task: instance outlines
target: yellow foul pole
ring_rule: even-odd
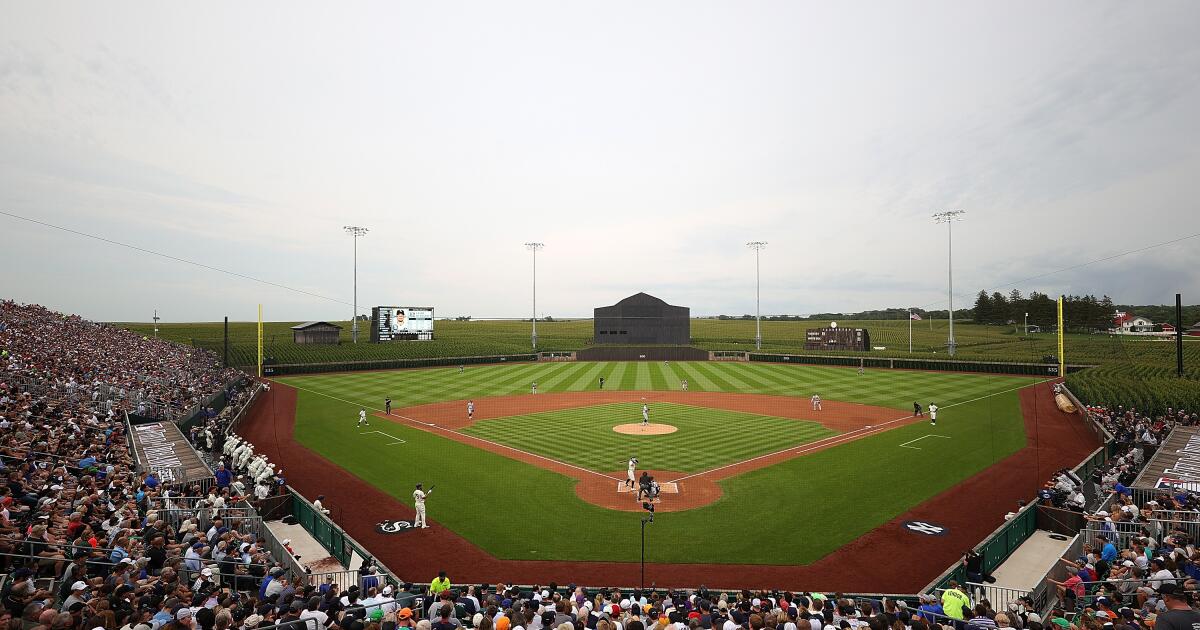
[[[263,362],[263,330],[262,309],[262,305],[259,303],[258,308],[257,335],[257,375],[261,378],[263,374],[262,366]],[[1060,314],[1061,312],[1061,301],[1060,303]]]
[[[1063,296],[1059,295],[1057,303],[1058,348],[1059,369],[1058,373],[1060,377],[1065,377],[1064,335],[1063,308]]]

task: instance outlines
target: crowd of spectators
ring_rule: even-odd
[[[164,341],[143,337],[41,308],[0,301],[0,469],[7,482],[0,492],[0,630],[118,630],[196,627],[213,628],[220,613],[247,606],[264,583],[287,584],[283,568],[271,557],[253,519],[235,517],[236,512],[183,496],[189,489],[168,487],[153,474],[136,472],[128,445],[123,411],[137,412],[148,407],[185,411],[221,392],[234,374],[216,366],[208,355]]]
[[[87,321],[77,316],[58,313],[39,306],[0,300],[0,361],[4,364],[6,381],[47,391],[50,397],[59,400],[88,403],[89,408],[102,413],[114,410],[173,420],[207,402],[210,397],[241,376],[236,370],[224,368],[211,352],[142,336],[121,328]]]

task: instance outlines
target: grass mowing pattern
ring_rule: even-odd
[[[652,436],[625,435],[612,432],[613,425],[641,422],[641,403],[618,403],[479,421],[462,432],[471,435],[599,472],[623,471],[631,455],[640,458],[639,468],[691,472],[697,472],[806,443],[836,434],[818,423],[738,412],[660,402],[651,404],[650,422],[670,424],[679,429],[674,433]]]
[[[394,407],[457,399],[478,399],[491,396],[529,394],[531,383],[537,381],[539,392],[597,391],[599,375],[606,376],[606,389],[679,391],[681,379],[688,379],[690,391],[722,391],[782,395],[807,399],[816,393],[828,400],[850,401],[908,411],[914,402],[944,404],[971,399],[1034,382],[1038,379],[967,374],[906,371],[868,370],[861,377],[854,369],[755,363],[683,362],[561,362],[469,367],[461,374],[456,367],[362,373],[284,377],[279,381],[372,408],[382,408],[384,398],[390,396]]]
[[[706,385],[696,375],[702,371],[726,382],[733,378],[773,393],[804,393],[819,384],[822,396],[910,409],[912,392],[926,392],[943,407],[936,433],[950,439],[923,439],[919,452],[897,445],[935,432],[926,424],[909,425],[721,481],[724,496],[712,505],[657,518],[647,554],[648,562],[786,564],[808,564],[1023,447],[1025,436],[1015,389],[1037,379],[936,373],[868,371],[862,378],[849,369],[792,366],[672,363],[665,368],[690,374],[691,387],[716,389],[713,380]],[[406,426],[380,423],[371,426],[408,442],[390,447],[377,433],[360,434],[354,429],[359,405],[379,407],[387,394],[399,404],[528,391],[529,381],[565,371],[561,391],[572,391],[591,367],[611,376],[605,388],[614,388],[623,374],[638,372],[638,365],[625,363],[567,364],[471,367],[464,374],[440,369],[281,378],[299,389],[295,439],[410,506],[413,483],[439,484],[428,515],[499,558],[637,562],[639,514],[610,511],[577,499],[573,479]],[[579,451],[596,447],[580,439]],[[763,540],[788,542],[764,546]]]

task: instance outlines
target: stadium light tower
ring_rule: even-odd
[[[952,224],[956,221],[961,221],[961,216],[966,212],[961,210],[952,210],[935,213],[933,217],[936,223],[946,223],[948,227],[948,287],[949,309],[949,330],[947,346],[949,356],[954,356],[956,345],[954,334],[953,280],[952,267]]]
[[[760,300],[760,252],[767,246],[767,242],[757,241],[747,242],[746,246],[756,251],[756,334],[755,338],[756,350],[760,350],[762,341],[761,332]]]
[[[369,230],[365,227],[355,226],[343,226],[345,231],[353,236],[354,246],[354,256],[353,260],[354,270],[353,305],[354,312],[352,319],[352,335],[353,343],[357,343],[358,329],[357,290],[357,239],[361,236],[365,236]]]
[[[533,253],[533,306],[532,329],[531,337],[533,350],[537,350],[537,342],[536,321],[537,317],[536,298],[536,252],[545,247],[544,243],[538,242],[525,242],[525,247]]]

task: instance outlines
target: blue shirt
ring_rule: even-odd
[[[1117,551],[1114,545],[1110,542],[1106,542],[1102,549],[1101,558],[1105,561],[1111,564],[1117,557]]]
[[[216,482],[219,487],[224,487],[229,485],[232,479],[232,475],[230,471],[226,469],[219,469],[215,474]]]

